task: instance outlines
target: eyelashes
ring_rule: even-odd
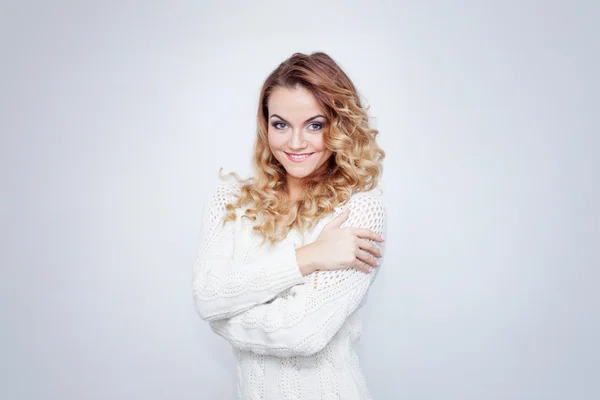
[[[317,127],[313,129],[309,129],[309,130],[314,131],[318,131],[323,129],[323,124],[316,122],[314,122],[308,125],[309,127],[314,125],[318,126]],[[285,123],[281,122],[274,122],[270,124],[276,129],[279,130],[285,129],[281,127],[278,126],[281,125],[286,125]]]

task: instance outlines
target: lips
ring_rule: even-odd
[[[288,159],[294,162],[300,162],[304,161],[312,156],[314,153],[294,154],[285,152],[286,155]]]

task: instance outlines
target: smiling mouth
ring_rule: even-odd
[[[305,160],[309,158],[314,153],[294,154],[285,152],[286,156],[292,161],[296,162],[300,162]]]

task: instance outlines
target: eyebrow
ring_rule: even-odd
[[[325,118],[327,118],[323,115],[319,114],[319,115],[314,116],[306,120],[304,123],[307,123],[315,119],[320,117]],[[289,122],[277,114],[272,114],[270,118],[276,117],[286,122],[286,123]]]

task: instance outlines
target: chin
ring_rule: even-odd
[[[286,159],[285,159],[283,163],[280,161],[284,168],[287,174],[292,177],[298,179],[302,179],[308,177],[320,168],[324,162],[323,160],[317,160],[316,166],[314,162],[310,163],[310,165],[304,165],[296,164]]]
[[[292,171],[286,170],[287,174],[292,177],[298,179],[302,179],[308,177],[313,171],[308,172],[304,173],[300,173]]]
[[[307,167],[300,168],[292,166],[284,165],[287,174],[293,177],[298,179],[307,177],[308,176],[312,173],[313,173],[315,169],[313,168],[305,168]]]

